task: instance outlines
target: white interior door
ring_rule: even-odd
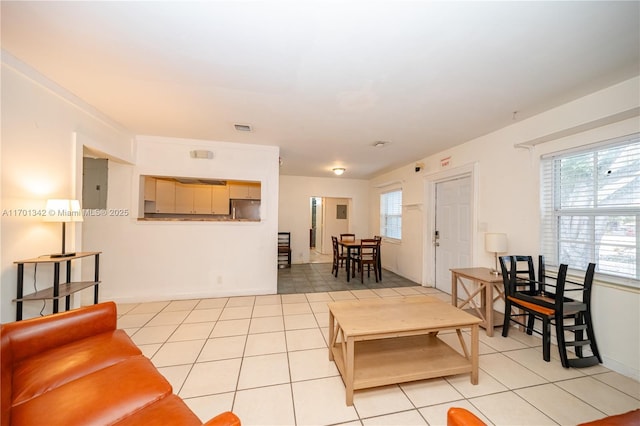
[[[471,258],[471,194],[472,187],[470,175],[436,183],[435,188],[435,230],[433,238],[434,243],[436,288],[451,294],[451,281],[450,268],[470,267]]]

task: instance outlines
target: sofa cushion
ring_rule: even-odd
[[[135,412],[116,423],[117,426],[136,426],[140,425],[151,426],[178,425],[184,426],[197,425],[199,426],[203,424],[199,419],[178,396],[172,394],[142,409]]]
[[[132,413],[144,408],[171,394],[172,390],[170,385],[147,358],[141,355],[123,361],[66,383],[27,401],[13,406],[11,416],[13,425],[33,425],[111,424],[123,419]]]
[[[83,376],[115,364],[134,356],[138,356],[142,353],[123,330],[115,330],[90,337],[59,347],[44,352],[25,359],[15,365],[13,373],[13,405],[21,404],[43,393],[51,390]]]

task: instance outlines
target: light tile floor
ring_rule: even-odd
[[[345,406],[345,388],[335,365],[327,359],[328,317],[327,302],[336,300],[430,294],[449,302],[450,296],[432,288],[405,287],[225,298],[119,305],[119,327],[124,328],[169,381],[174,389],[203,421],[223,411],[233,410],[246,425],[445,425],[447,408],[457,406],[470,409],[490,425],[569,425],[640,408],[640,383],[600,366],[583,369],[563,369],[555,353],[551,363],[542,361],[541,340],[513,329],[507,339],[497,333],[490,338],[481,330],[479,385],[470,385],[469,374],[356,391],[353,406]],[[458,338],[453,334],[442,334],[441,339],[453,342]]]

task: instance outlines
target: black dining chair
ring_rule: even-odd
[[[502,336],[508,336],[510,322],[515,322],[521,325],[526,325],[513,318],[512,308],[518,308],[529,316],[526,326],[528,335],[534,332],[542,335],[543,345],[543,360],[550,362],[551,324],[555,325],[556,336],[562,367],[588,367],[602,362],[596,342],[593,327],[591,311],[591,290],[596,266],[593,262],[588,265],[583,282],[571,281],[567,279],[568,264],[561,264],[555,277],[546,275],[543,256],[539,258],[538,281],[532,278],[531,270],[533,263],[531,259],[526,259],[529,269],[527,275],[523,276],[522,271],[517,265],[519,256],[501,256],[500,262],[505,290],[505,315]],[[542,321],[542,331],[534,329],[535,318]],[[576,358],[569,358],[567,347],[574,347]],[[592,355],[584,355],[583,350],[588,345]],[[567,341],[565,333],[573,333],[573,340]],[[573,297],[567,297],[571,293],[576,295]]]

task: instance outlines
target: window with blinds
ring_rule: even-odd
[[[541,164],[542,250],[549,265],[568,264],[572,269],[585,270],[589,262],[597,263],[597,273],[622,278],[614,281],[640,288],[639,250],[640,206],[640,134],[636,134],[604,142],[583,150],[549,155],[542,158]]]
[[[401,239],[402,229],[402,192],[400,189],[380,194],[380,233],[383,237],[395,239]]]

